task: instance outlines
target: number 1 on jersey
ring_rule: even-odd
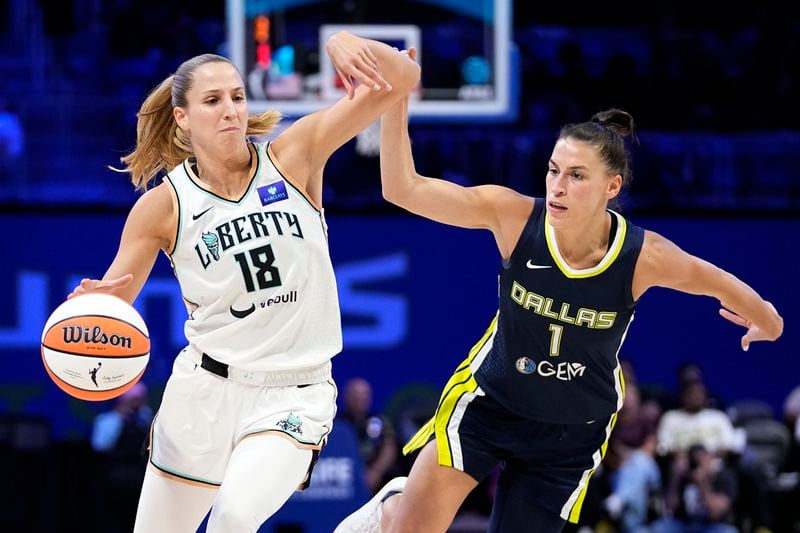
[[[271,246],[268,244],[249,251],[250,260],[253,266],[259,269],[255,272],[255,279],[258,284],[258,290],[264,289],[281,285],[281,279],[277,268],[272,265],[275,259]],[[233,255],[241,269],[247,291],[250,292],[255,292],[256,288],[247,258],[244,252]],[[269,279],[266,277],[269,273]]]
[[[560,345],[562,337],[563,330],[563,326],[558,325],[554,324],[550,324],[549,329],[552,334],[551,336],[550,349],[550,356],[558,356],[560,351]]]

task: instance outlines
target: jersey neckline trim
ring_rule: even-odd
[[[608,212],[617,219],[617,230],[612,243],[605,255],[596,266],[584,269],[575,269],[569,266],[559,251],[554,230],[549,221],[549,216],[545,212],[545,236],[549,252],[555,263],[559,269],[567,278],[576,279],[586,278],[596,276],[608,269],[618,257],[625,239],[627,227],[625,218],[609,208]]]
[[[257,147],[252,142],[248,142],[248,149],[252,149],[256,155],[256,165],[255,170],[250,178],[250,181],[245,191],[238,200],[233,200],[220,196],[201,185],[203,183],[194,172],[188,163],[189,159],[184,160],[182,164],[184,170],[191,183],[200,190],[206,194],[211,196],[216,199],[232,205],[239,205],[248,196],[257,180],[261,167],[261,156]]]

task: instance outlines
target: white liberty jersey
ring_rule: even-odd
[[[187,160],[172,170],[164,180],[175,189],[178,201],[178,224],[176,244],[170,258],[189,312],[184,334],[194,348],[225,364],[251,371],[279,371],[311,368],[325,363],[342,349],[341,325],[336,284],[329,254],[324,215],[292,183],[266,144],[251,144],[257,158],[256,170],[246,191],[238,201],[224,199],[206,190]]]

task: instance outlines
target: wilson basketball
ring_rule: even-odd
[[[141,377],[149,360],[150,342],[147,327],[141,316],[131,305],[119,298],[105,294],[85,294],[66,301],[53,311],[45,324],[41,341],[41,352],[46,371],[57,386],[72,396],[83,400],[100,401],[114,398],[129,390]]]

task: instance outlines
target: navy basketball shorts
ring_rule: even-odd
[[[419,449],[434,438],[438,452],[439,464],[463,471],[479,482],[500,465],[502,469],[498,483],[505,489],[497,494],[512,494],[533,506],[538,506],[558,515],[565,521],[577,523],[590,478],[604,456],[608,440],[616,418],[616,414],[589,423],[557,424],[543,422],[515,415],[484,393],[472,374],[468,358],[456,371],[444,389],[435,415],[410,440],[403,450],[405,455]]]

